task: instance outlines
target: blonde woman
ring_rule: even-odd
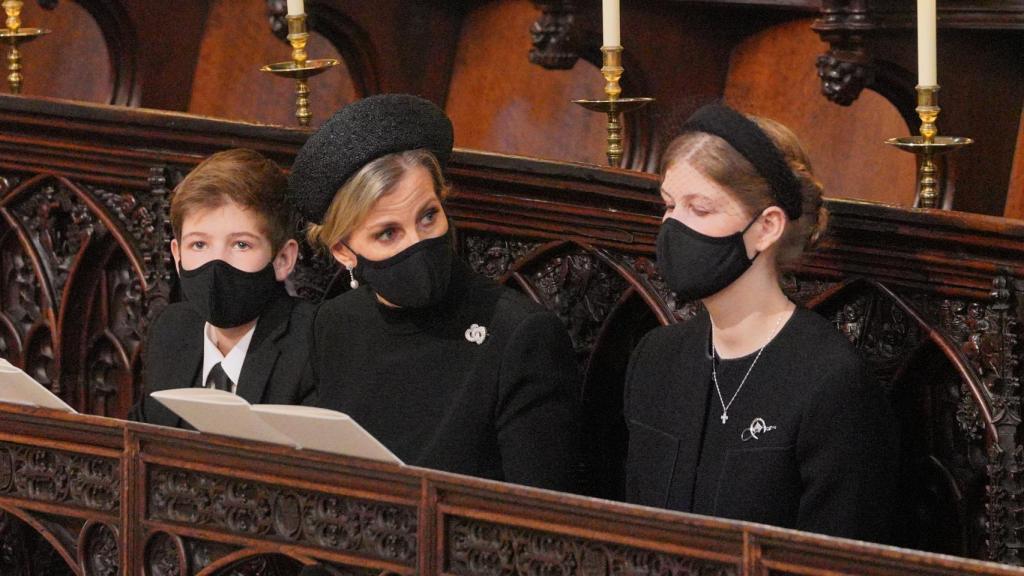
[[[827,224],[821,189],[795,136],[780,124],[764,119],[751,119],[727,107],[711,105],[698,110],[666,152],[662,167],[665,214],[657,242],[657,266],[668,285],[683,299],[702,301],[706,310],[690,322],[654,330],[639,343],[631,360],[626,383],[625,412],[630,434],[627,464],[627,500],[642,504],[882,542],[888,538],[896,470],[895,431],[886,402],[868,379],[855,349],[823,318],[792,303],[780,288],[778,265],[796,258]]]
[[[380,95],[361,100],[342,109],[308,140],[295,160],[289,184],[296,205],[313,224],[307,233],[311,242],[323,246],[350,272],[353,289],[323,304],[314,322],[313,368],[318,382],[320,406],[348,413],[408,464],[553,489],[575,490],[578,432],[577,398],[579,383],[572,345],[558,318],[516,292],[476,275],[454,255],[443,203],[447,188],[441,167],[452,150],[452,126],[445,114],[430,102],[409,95]]]

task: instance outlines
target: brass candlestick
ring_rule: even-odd
[[[301,126],[309,126],[312,115],[309,106],[309,90],[308,79],[321,73],[340,62],[335,59],[324,59],[308,60],[308,56],[306,51],[309,35],[306,28],[306,14],[287,16],[289,34],[287,38],[292,47],[292,61],[280,62],[263,66],[261,71],[296,80],[296,110],[295,114]]]
[[[940,111],[937,99],[938,86],[919,86],[915,88],[917,92],[917,104],[916,111],[921,119],[920,136],[913,136],[887,139],[886,143],[917,155],[919,159],[918,185],[919,189],[917,207],[926,208],[938,208],[944,203],[939,191],[936,165],[934,161],[935,156],[956,150],[973,142],[971,138],[938,136],[936,121]]]
[[[22,73],[21,56],[18,46],[50,32],[48,29],[34,28],[21,28],[21,13],[23,5],[23,0],[3,0],[2,6],[6,14],[6,27],[0,31],[0,40],[11,47],[7,56],[9,73],[7,78],[12,94],[20,94],[23,77]]]
[[[620,98],[621,88],[619,83],[624,70],[621,64],[623,47],[619,46],[603,46],[601,50],[603,55],[601,72],[606,82],[604,89],[607,99],[601,100],[573,100],[573,102],[580,105],[589,110],[606,113],[608,118],[607,156],[609,166],[618,166],[623,155],[621,114],[631,112],[655,100],[647,97],[627,98]]]

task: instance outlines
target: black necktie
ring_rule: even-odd
[[[219,362],[213,366],[206,380],[207,387],[214,388],[220,390],[231,391],[233,383],[221,366]]]

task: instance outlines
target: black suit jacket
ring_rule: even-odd
[[[889,539],[895,493],[898,447],[892,414],[877,385],[866,377],[856,350],[828,321],[809,310],[798,309],[764,352],[748,382],[731,406],[727,426],[717,419],[722,411],[711,381],[711,359],[708,349],[710,322],[705,311],[689,322],[653,330],[638,345],[631,360],[626,384],[625,415],[630,431],[625,490],[629,502],[885,543]],[[722,466],[717,469],[703,465],[702,453],[721,458]]]
[[[308,344],[315,305],[289,296],[283,292],[272,302],[259,318],[243,364],[236,393],[252,404],[314,404],[316,399],[314,382],[309,371]],[[203,361],[203,332],[205,321],[186,303],[175,303],[165,309],[149,329],[145,343],[143,397],[133,410],[132,419],[154,424],[180,427],[182,423],[178,417],[149,395],[153,391],[190,387],[197,385]]]

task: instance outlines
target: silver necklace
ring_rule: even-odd
[[[717,375],[716,361],[717,353],[712,339],[711,345],[712,349],[712,376],[716,391],[723,409],[722,414],[720,418],[723,425],[727,423],[728,417],[727,411],[732,405],[767,345],[772,341],[780,328],[782,319],[786,316],[782,314],[777,321],[771,336],[766,342],[758,351],[753,361],[748,368],[742,380],[728,403],[725,402],[718,382]]]

